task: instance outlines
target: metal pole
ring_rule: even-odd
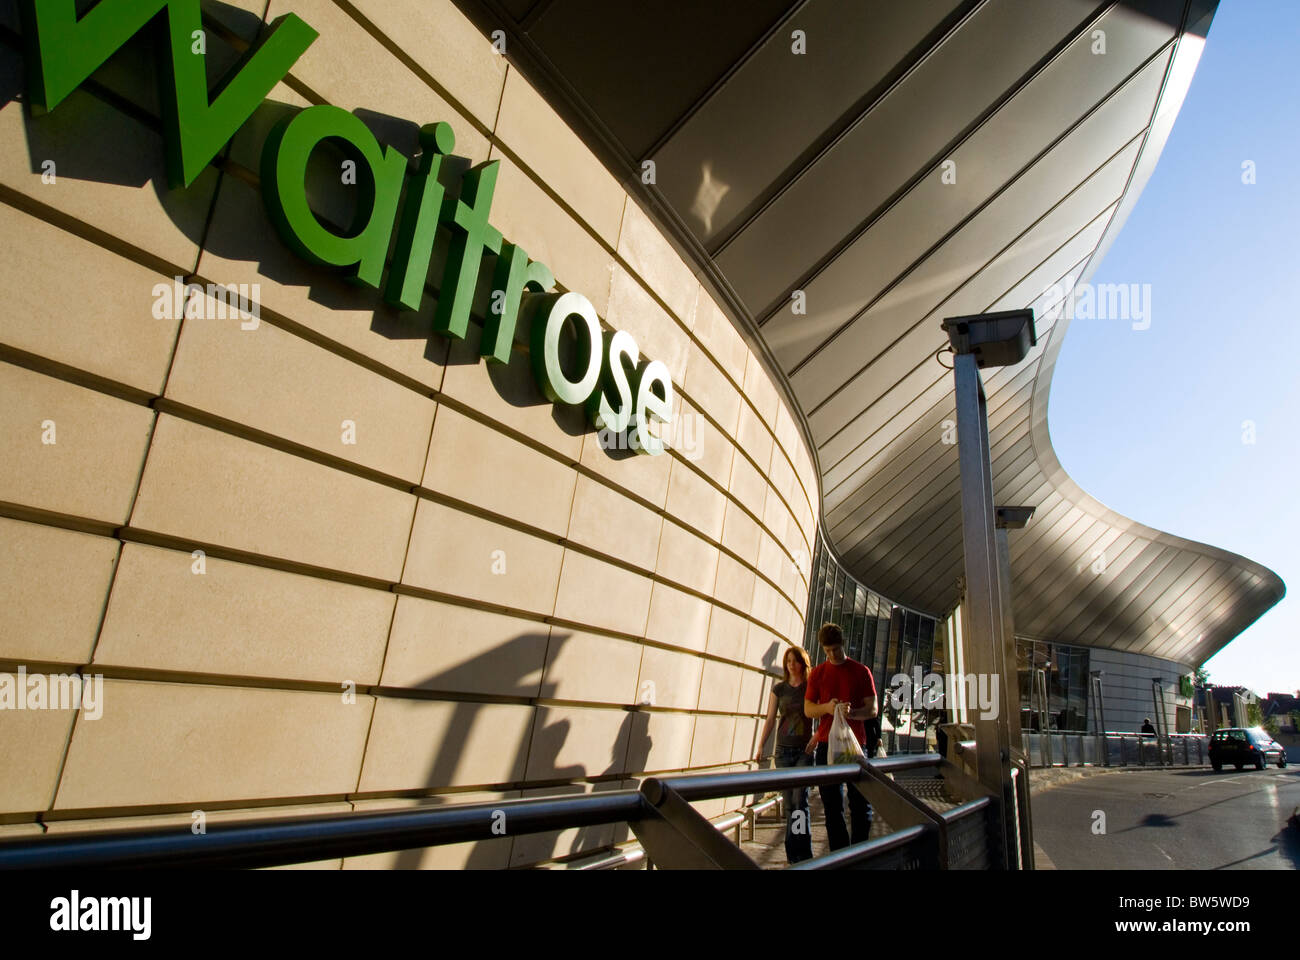
[[[1011,603],[1011,572],[1009,554],[1009,530],[999,524],[995,530],[995,537],[998,562],[998,574],[1002,607],[1003,659],[1002,688],[1002,698],[1009,714],[1013,702],[1017,704],[1015,722],[1008,716],[1009,744],[1012,749],[1024,753],[1018,713],[1018,689],[1017,656],[1014,629],[1014,618]]]
[[[1165,766],[1166,723],[1165,719],[1163,689],[1160,678],[1155,676],[1152,681],[1153,685],[1152,690],[1154,712],[1153,716],[1156,733],[1156,765]]]
[[[1037,699],[1040,730],[1040,742],[1042,746],[1040,757],[1044,762],[1044,766],[1049,767],[1053,766],[1053,754],[1050,736],[1050,721],[1048,713],[1049,702],[1047,692],[1046,669],[1038,668],[1035,672],[1035,695]]]
[[[1029,762],[1027,757],[1022,757],[1016,764],[1019,770],[1020,778],[1019,783],[1020,789],[1017,795],[1018,805],[1018,827],[1021,840],[1022,862],[1023,869],[1036,870],[1030,800],[1030,787],[1028,777]]]
[[[974,353],[954,354],[956,406],[963,523],[963,541],[969,622],[965,625],[967,660],[972,672],[1001,682],[1004,675],[1003,601],[994,528],[995,520],[985,398]],[[991,843],[998,849],[1003,864],[1012,869],[1017,864],[1015,828],[1009,824],[1014,811],[1008,711],[1002,706],[1008,698],[1006,690],[998,693],[1000,703],[995,716],[981,710],[975,716],[978,777],[1000,805],[996,812]]]
[[[1109,766],[1109,754],[1104,717],[1103,686],[1101,671],[1092,671],[1091,676],[1091,686],[1095,710],[1094,718],[1099,745],[1099,759],[1102,766]]]
[[[1034,857],[1032,845],[1031,791],[1028,758],[1025,752],[1019,714],[1018,662],[1011,597],[1011,571],[1009,549],[1009,529],[1022,528],[1034,511],[1032,507],[1004,508],[996,510],[997,520],[995,533],[998,558],[998,570],[1003,616],[1003,666],[1002,685],[1012,759],[1013,793],[1015,800],[1013,811],[1014,826],[1020,852],[1019,869],[1034,869]],[[1010,715],[1014,703],[1015,715]]]

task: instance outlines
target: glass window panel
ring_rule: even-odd
[[[898,672],[911,678],[916,662],[916,652],[913,645],[909,643],[905,637],[900,661],[898,665]]]
[[[804,638],[804,650],[811,650],[812,635],[815,629],[814,623],[817,606],[820,579],[819,569],[822,553],[820,538],[815,542],[813,559],[810,569],[810,575],[808,601],[805,611]]]
[[[1089,663],[1089,657],[1087,648],[1076,647],[1072,648],[1072,681],[1070,691],[1070,701],[1073,724],[1073,729],[1083,731],[1087,730],[1087,694]]]
[[[927,617],[921,617],[917,662],[922,669],[923,674],[931,672],[935,648],[935,621]]]
[[[1032,678],[1031,670],[1033,642],[1018,637],[1016,641],[1017,662],[1016,666],[1019,689],[1019,710],[1021,727],[1027,730],[1032,728],[1031,684]]]
[[[917,645],[921,617],[916,612],[908,611],[906,615],[904,634],[901,655],[897,665],[897,672],[910,676],[916,661]]]
[[[858,662],[862,662],[864,644],[863,637],[864,624],[867,601],[867,591],[860,585],[855,584],[855,594],[852,608],[853,612],[850,634],[851,640],[852,658]]]
[[[911,678],[916,667],[921,616],[917,612],[907,611],[904,625],[904,633],[901,651],[901,658],[898,665],[898,672]],[[904,750],[908,752],[917,752],[924,743],[915,720],[922,718],[920,711],[915,709],[915,698],[913,709],[902,714],[905,735],[901,742]]]
[[[833,584],[833,563],[829,551],[824,549],[818,577],[818,602],[812,618],[810,651],[816,656],[820,650],[817,641],[817,634],[822,624],[826,622],[826,613],[831,599],[830,595]]]
[[[845,585],[845,574],[842,569],[836,568],[833,589],[833,601],[826,621],[839,624]]]
[[[878,691],[883,690],[887,685],[887,679],[884,675],[886,660],[890,644],[892,618],[892,607],[881,598],[880,602],[875,649],[873,653],[872,670]]]
[[[1086,693],[1089,661],[1087,648],[1075,647],[1072,650],[1072,668],[1071,695],[1081,695]]]
[[[805,649],[811,654],[815,652],[815,637],[819,622],[825,552],[819,538],[816,546],[809,591],[809,600],[805,623]]]
[[[1063,728],[1066,706],[1066,692],[1061,661],[1066,658],[1062,644],[1047,644],[1048,716],[1048,729],[1058,730]]]
[[[823,595],[818,626],[829,621],[831,609],[833,605],[833,598],[837,567],[828,550],[823,577]]]
[[[891,611],[888,652],[882,671],[884,675],[883,684],[888,687],[891,678],[899,672],[897,666],[900,661],[900,650],[902,643],[905,613],[903,608],[895,606]]]
[[[1035,641],[1028,642],[1031,688],[1030,686],[1031,706],[1030,729],[1037,730],[1046,729],[1047,718],[1043,715],[1043,708],[1038,698],[1037,679],[1038,671],[1050,672],[1049,648],[1047,644]]]
[[[947,696],[947,687],[945,679],[947,671],[947,625],[945,620],[935,621],[933,629],[931,672],[940,677],[943,684],[944,698],[940,707],[945,710],[951,709]],[[935,722],[942,722],[935,713]]]
[[[1058,645],[1057,653],[1061,666],[1061,682],[1062,704],[1059,725],[1061,729],[1070,730],[1074,729],[1074,717],[1072,707],[1072,696],[1075,684],[1074,672],[1075,660],[1072,647],[1066,645]]]
[[[873,663],[876,645],[877,625],[877,619],[879,612],[879,598],[869,591],[864,591],[866,598],[864,612],[863,635],[863,647],[860,661],[870,668]]]
[[[842,572],[828,549],[824,580],[824,590],[821,614],[818,623],[818,629],[822,625],[834,621],[835,611],[838,600],[838,588],[842,581]],[[817,651],[818,663],[825,662],[825,654],[820,645],[814,640]]]

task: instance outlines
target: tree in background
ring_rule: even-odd
[[[1193,695],[1193,704],[1200,703],[1203,709],[1203,717],[1213,719],[1217,725],[1217,713],[1213,698],[1209,695],[1210,674],[1203,666],[1198,666],[1193,673],[1194,690]],[[1209,720],[1198,720],[1193,727],[1193,732],[1206,733],[1205,723]],[[1195,691],[1205,691],[1204,696],[1200,698]]]
[[[1246,715],[1247,713],[1247,727],[1256,727],[1264,725],[1262,710],[1258,702],[1252,702],[1247,704]]]

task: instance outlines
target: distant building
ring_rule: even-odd
[[[1300,690],[1293,695],[1269,692],[1261,703],[1261,709],[1265,722],[1271,718],[1276,718],[1278,730],[1282,733],[1299,733],[1296,717],[1300,714]]]
[[[1254,691],[1242,686],[1207,685],[1205,689],[1206,699],[1205,703],[1209,732],[1222,727],[1250,727],[1248,711],[1250,704],[1260,704],[1260,699]]]

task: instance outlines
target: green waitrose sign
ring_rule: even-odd
[[[672,377],[663,362],[643,359],[633,336],[625,331],[602,331],[592,303],[579,292],[547,293],[556,283],[551,271],[489,225],[489,214],[499,169],[498,160],[475,166],[463,176],[458,197],[448,195],[439,179],[442,161],[455,147],[454,131],[446,122],[428,124],[420,130],[421,155],[417,171],[407,184],[408,157],[381,144],[358,118],[339,107],[318,104],[276,124],[263,146],[260,169],[264,205],[281,238],[299,257],[378,290],[394,308],[419,309],[438,228],[448,228],[452,238],[433,324],[437,333],[462,340],[467,334],[472,302],[486,253],[495,255],[492,305],[484,326],[480,352],[490,362],[507,363],[520,315],[529,322],[531,367],[538,386],[550,402],[583,406],[596,429],[627,435],[628,446],[645,454],[662,454],[664,443],[649,431],[651,422],[671,423]],[[75,0],[19,0],[25,38],[29,97],[34,109],[53,110],[136,33],[150,26],[158,30],[168,177],[172,188],[189,187],[319,35],[295,14],[280,15],[211,96],[206,81],[199,0],[103,0],[78,18]],[[315,148],[327,139],[341,146],[360,172],[357,221],[347,235],[336,234],[316,217],[306,196],[307,164]],[[569,371],[561,361],[561,341],[568,328],[579,344]],[[395,254],[384,282],[386,254],[396,230]]]

